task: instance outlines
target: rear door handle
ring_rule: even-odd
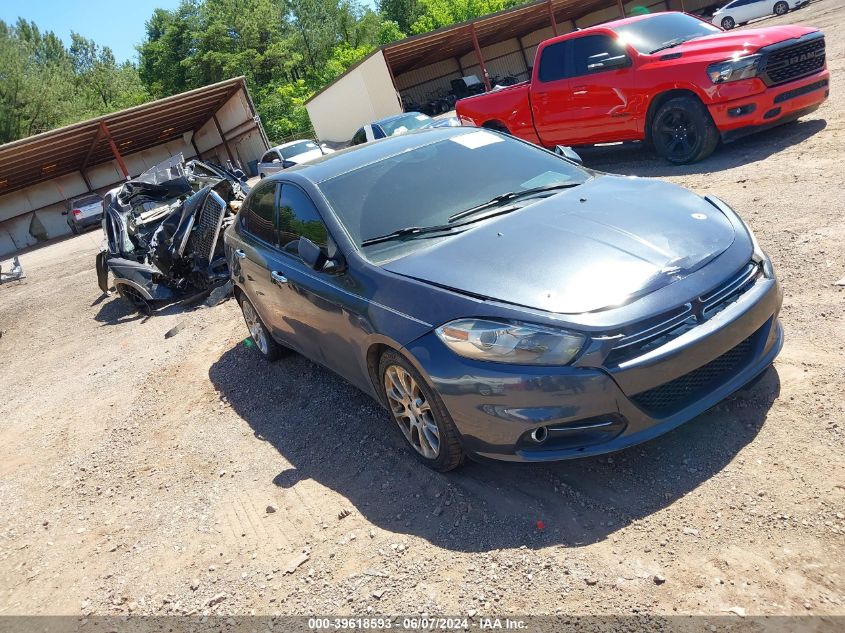
[[[235,256],[240,259],[242,259],[246,258],[246,254],[243,250],[239,249],[234,251]]]
[[[288,283],[288,279],[278,271],[271,271],[271,278],[275,283],[284,284]]]

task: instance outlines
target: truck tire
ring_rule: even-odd
[[[701,161],[713,152],[719,141],[719,133],[706,108],[698,99],[692,96],[680,96],[671,99],[659,107],[652,120],[651,129],[651,140],[658,155],[675,164],[686,164]]]

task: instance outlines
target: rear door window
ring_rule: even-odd
[[[275,244],[276,199],[277,189],[277,183],[259,184],[251,194],[246,204],[246,208],[241,211],[243,228],[250,234],[270,244]]]
[[[314,204],[308,195],[297,186],[289,183],[284,183],[282,187],[279,215],[279,245],[286,252],[298,257],[298,241],[300,237],[305,237],[320,246],[325,246],[327,242],[327,230]]]

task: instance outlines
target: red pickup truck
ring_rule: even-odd
[[[698,161],[711,154],[721,139],[725,143],[744,135],[793,120],[815,110],[829,95],[829,73],[826,67],[824,34],[816,29],[799,26],[779,26],[728,32],[693,16],[677,11],[625,18],[543,41],[538,47],[530,81],[458,101],[456,109],[462,123],[497,129],[545,147],[627,141],[649,141],[659,155],[678,165]]]

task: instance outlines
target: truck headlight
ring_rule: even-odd
[[[583,346],[586,339],[583,335],[549,327],[518,322],[509,322],[481,319],[467,318],[453,321],[437,328],[435,332],[442,342],[458,355],[472,359],[513,364],[540,365],[565,365],[574,359]]]
[[[740,57],[722,62],[715,63],[708,66],[707,71],[709,77],[714,84],[718,84],[722,83],[756,77],[758,73],[758,68],[761,57],[760,55],[748,55],[750,56]]]

